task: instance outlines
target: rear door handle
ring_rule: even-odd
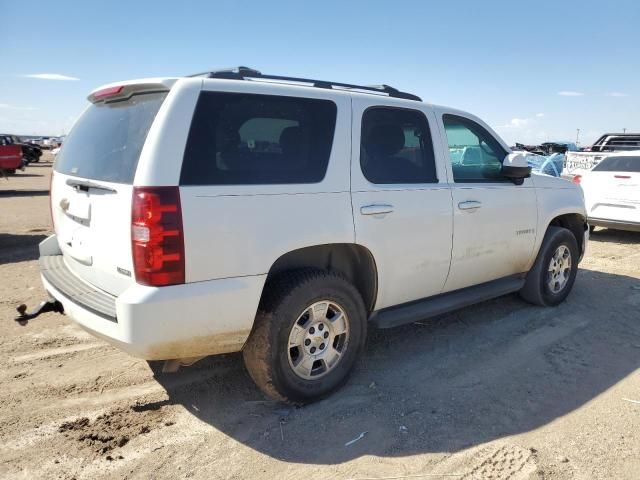
[[[382,215],[392,213],[394,209],[393,205],[385,204],[373,204],[371,205],[361,206],[360,211],[362,215]]]
[[[480,208],[482,205],[482,203],[478,201],[466,201],[458,203],[458,208],[461,210],[474,210]]]

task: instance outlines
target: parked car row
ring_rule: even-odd
[[[29,144],[37,146],[41,148],[48,149],[53,149],[61,146],[64,140],[64,135],[59,137],[37,137],[28,139],[27,141]]]
[[[0,168],[2,175],[13,174],[19,169],[23,170],[29,164],[33,162],[39,162],[43,152],[41,148],[16,135],[10,134],[0,134]]]
[[[29,143],[25,141],[20,137],[16,135],[10,134],[0,134],[0,142],[6,145],[17,145],[21,147],[22,155],[26,163],[37,162],[39,161],[42,154],[42,149],[35,145]]]

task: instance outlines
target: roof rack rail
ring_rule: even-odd
[[[363,93],[374,92],[378,94],[385,94],[390,97],[399,98],[417,101],[422,101],[420,97],[407,92],[403,92],[387,85],[359,85],[328,81],[293,77],[263,74],[259,71],[248,67],[241,66],[233,68],[225,69],[207,72],[191,75],[188,77],[200,77],[222,79],[242,80],[249,79],[260,79],[311,84],[313,87],[329,89],[336,87],[349,90],[357,90]]]

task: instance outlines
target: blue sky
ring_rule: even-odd
[[[217,67],[248,65],[264,72],[368,84],[386,83],[421,96],[425,101],[464,109],[482,117],[510,143],[561,139],[574,140],[579,127],[581,143],[588,144],[606,131],[640,131],[640,1],[455,1],[353,2],[224,1],[195,2],[131,1],[92,2],[0,0],[2,16],[0,23],[0,130],[24,134],[55,135],[65,133],[85,106],[87,92],[102,84],[123,79],[189,74]],[[25,29],[24,15],[38,21]],[[56,79],[56,74],[77,79]]]

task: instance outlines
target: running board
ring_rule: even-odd
[[[378,328],[390,328],[421,320],[452,311],[487,300],[518,291],[524,286],[525,281],[524,274],[511,276],[474,286],[442,294],[429,298],[411,302],[374,312],[370,318],[370,322]]]

